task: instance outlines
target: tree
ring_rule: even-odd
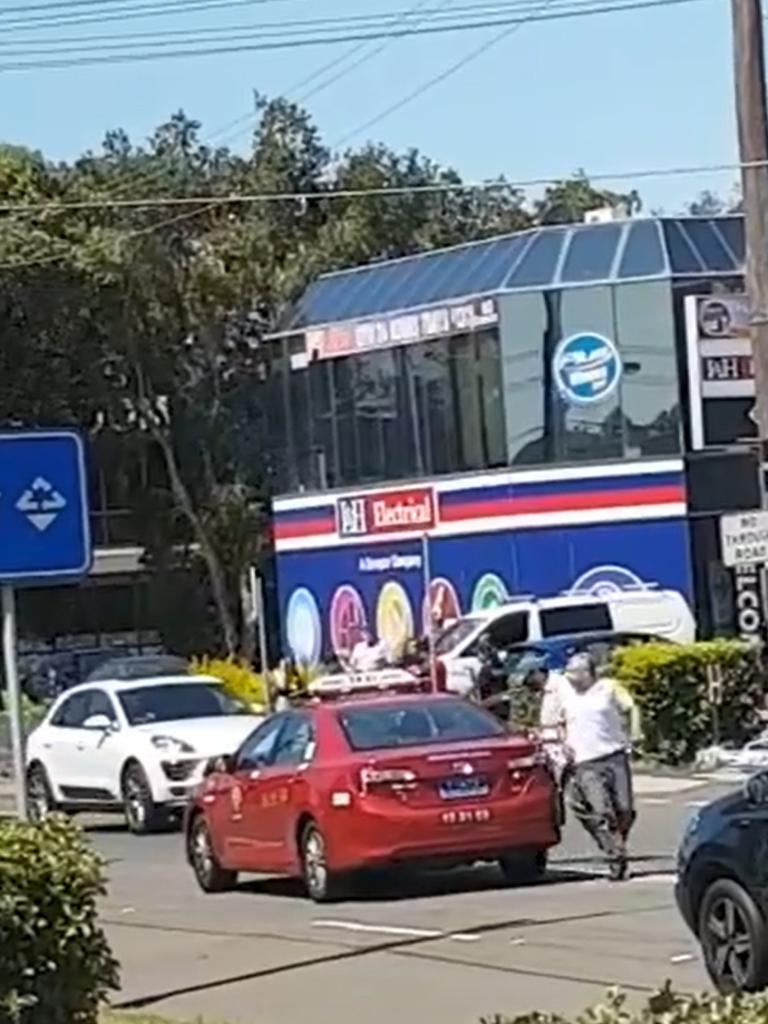
[[[638,193],[634,189],[627,194],[597,189],[591,184],[584,170],[580,170],[571,178],[547,187],[542,198],[534,202],[535,218],[538,223],[545,225],[576,223],[582,222],[586,213],[592,210],[604,208],[620,208],[625,210],[628,216],[639,212],[642,207],[642,202]]]

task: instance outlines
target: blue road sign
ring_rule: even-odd
[[[92,557],[83,441],[77,433],[66,430],[38,430],[0,433],[0,582],[18,584],[73,580],[89,572]]]

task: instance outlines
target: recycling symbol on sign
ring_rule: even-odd
[[[48,480],[42,477],[37,477],[23,493],[17,502],[16,507],[38,531],[43,532],[54,522],[61,510],[65,508],[67,503],[65,499]]]

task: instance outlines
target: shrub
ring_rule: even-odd
[[[686,645],[655,643],[618,649],[613,656],[613,672],[628,688],[638,703],[643,719],[643,751],[673,765],[692,761],[699,749],[713,742],[713,709],[709,699],[708,665],[718,665],[722,671],[722,699],[717,709],[720,739],[739,742],[749,737],[757,723],[757,710],[763,706],[763,674],[758,652],[751,646],[738,641],[722,639]]]
[[[97,898],[104,893],[104,863],[73,824],[57,816],[37,826],[9,821],[0,823],[0,1024],[96,1024],[99,1008],[111,989],[118,988],[118,968],[97,920]]]
[[[768,1016],[768,997],[761,995],[752,996],[684,995],[675,994],[668,985],[636,1012],[628,1011],[625,997],[617,991],[610,992],[603,1003],[590,1008],[576,1018],[575,1024],[764,1024]],[[497,1016],[484,1019],[483,1024],[570,1024],[565,1017],[535,1011],[514,1017]]]
[[[239,661],[234,658],[219,658],[207,656],[193,658],[189,667],[191,673],[211,676],[221,680],[227,692],[256,711],[263,711],[269,706],[268,684],[263,675],[255,672],[247,662]]]

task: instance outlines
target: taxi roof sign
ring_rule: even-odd
[[[364,672],[342,672],[322,676],[310,683],[308,688],[310,695],[319,698],[391,691],[411,691],[421,689],[422,683],[416,675],[404,669],[393,668]]]

